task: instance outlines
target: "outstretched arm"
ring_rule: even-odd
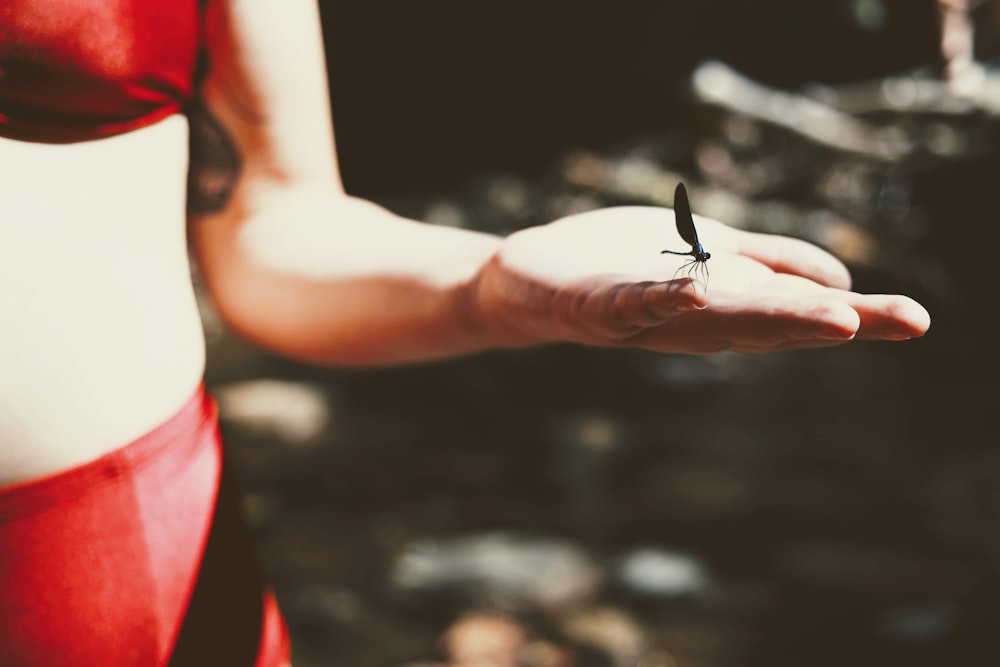
[[[383,364],[427,359],[482,349],[486,344],[469,326],[461,299],[462,289],[500,245],[500,239],[485,234],[437,227],[399,218],[373,203],[346,196],[340,182],[334,150],[319,19],[315,1],[262,2],[254,0],[209,0],[207,11],[208,72],[203,83],[199,107],[192,116],[192,155],[190,197],[191,238],[207,288],[226,323],[240,334],[277,352],[312,361],[341,364]]]
[[[519,232],[506,239],[407,220],[344,193],[337,170],[329,112],[319,20],[313,0],[276,3],[245,0],[209,0],[207,32],[209,71],[203,85],[201,110],[192,117],[191,234],[204,278],[222,316],[239,333],[277,352],[314,362],[349,365],[412,362],[468,353],[491,347],[519,347],[560,341],[697,353],[728,349],[760,351],[838,344],[854,337],[898,339],[921,335],[930,323],[926,311],[907,297],[860,295],[849,291],[848,271],[832,256],[801,241],[738,231],[704,219],[697,226],[710,253],[711,288],[707,292],[674,275],[683,258],[660,254],[661,248],[684,247],[674,232],[672,210],[640,207],[605,209]]]

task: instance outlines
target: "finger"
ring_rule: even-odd
[[[609,299],[608,314],[608,324],[610,329],[620,334],[631,335],[642,329],[657,326],[679,313],[705,307],[706,302],[704,293],[697,290],[696,283],[688,278],[662,282],[648,281],[616,285],[608,288],[605,298]]]
[[[791,298],[768,290],[752,301],[745,299],[728,303],[713,300],[709,308],[678,315],[661,326],[639,334],[633,341],[641,345],[668,348],[672,345],[697,353],[707,353],[725,350],[756,350],[766,348],[783,348],[803,347],[811,344],[837,344],[853,338],[859,326],[859,316],[851,307],[834,299],[803,300],[796,297]]]
[[[823,285],[843,289],[850,289],[851,279],[848,269],[841,261],[825,250],[803,240],[782,236],[739,231],[735,236],[736,244],[735,251],[759,261],[778,273],[791,274],[807,278]]]
[[[822,286],[808,279],[787,275],[774,275],[772,283],[773,288],[796,293],[805,298],[828,298],[835,299],[852,307],[860,316],[860,326],[856,337],[864,339],[903,340],[921,336],[927,331],[930,325],[930,315],[924,307],[911,298],[900,295],[876,294],[863,294]]]
[[[916,301],[905,296],[897,295],[856,295],[855,299],[844,299],[859,313],[861,320],[858,337],[864,339],[895,340],[904,340],[924,335],[931,325],[930,316],[927,310]]]
[[[797,341],[830,341],[841,342],[852,339],[856,334],[860,325],[860,318],[857,312],[848,305],[834,299],[813,299],[805,300],[795,297],[790,298],[769,291],[762,293],[756,300],[739,304],[739,310],[730,314],[720,311],[716,314],[718,331],[732,341],[734,345],[773,346],[783,343]]]
[[[703,285],[689,277],[685,277],[649,284],[643,289],[642,298],[644,307],[659,317],[661,321],[681,312],[704,309],[708,304],[708,297]]]

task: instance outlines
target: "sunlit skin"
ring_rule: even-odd
[[[922,335],[930,324],[928,312],[911,298],[898,295],[865,295],[850,291],[850,276],[845,266],[828,252],[798,239],[740,231],[704,217],[695,218],[701,237],[712,250],[712,290],[704,292],[689,277],[672,278],[684,260],[667,261],[650,239],[664,239],[664,229],[673,229],[673,212],[668,209],[628,207],[603,209],[574,216],[511,235],[477,280],[481,316],[490,319],[492,330],[512,332],[506,342],[515,345],[563,339],[593,345],[638,347],[665,352],[709,353],[725,350],[757,352],[838,345],[854,338],[900,340]]]

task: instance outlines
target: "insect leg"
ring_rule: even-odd
[[[674,284],[677,280],[679,275],[680,275],[686,271],[684,270],[689,268],[692,262],[689,261],[683,264],[677,269],[675,271],[671,279],[671,289],[674,289]],[[690,280],[690,272],[688,272],[686,277]],[[680,289],[679,285],[677,289]],[[675,253],[678,254],[683,254],[681,253]]]

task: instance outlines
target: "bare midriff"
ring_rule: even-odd
[[[80,143],[53,145],[0,139],[0,486],[68,469],[122,447],[169,418],[195,392],[204,372],[205,347],[199,312],[192,285],[186,239],[185,196],[187,166],[187,121],[177,114],[158,124],[115,137]]]

